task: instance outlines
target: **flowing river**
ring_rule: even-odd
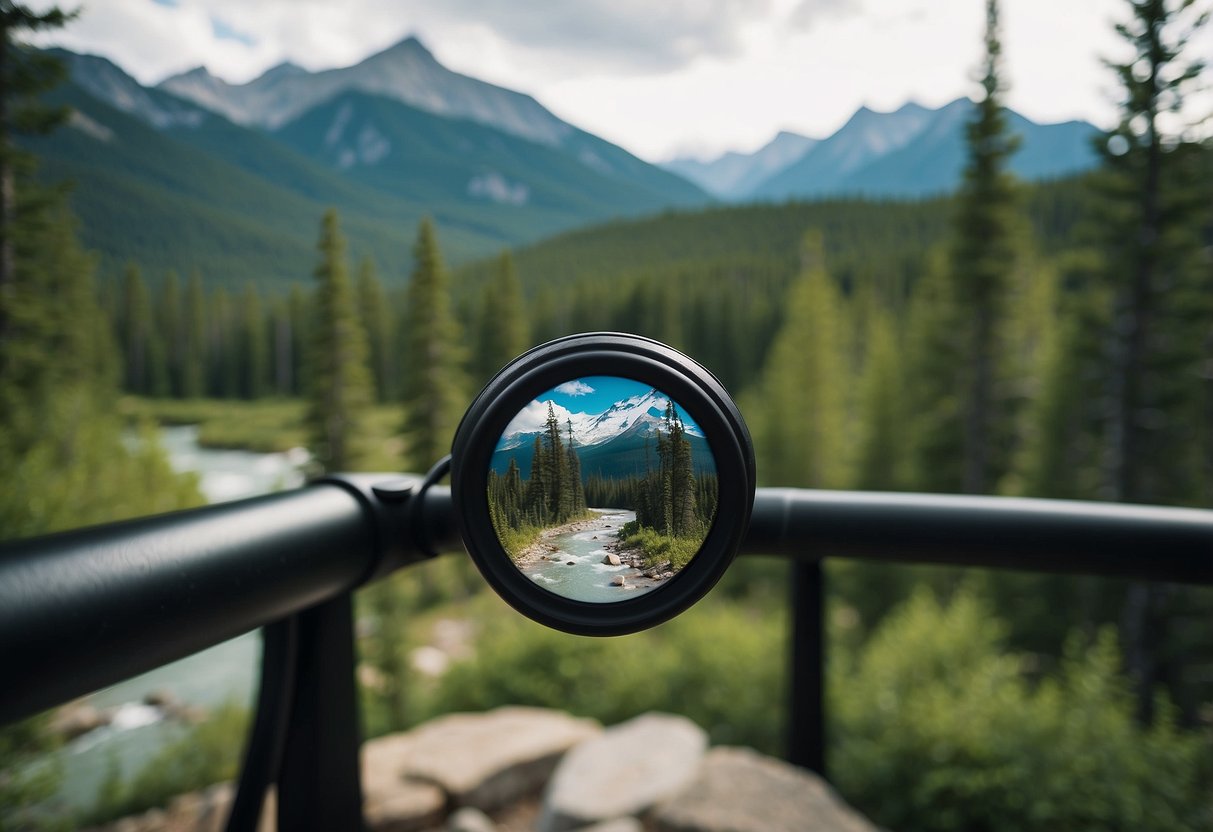
[[[207,711],[228,702],[252,706],[261,641],[256,633],[250,633],[88,696],[87,704],[112,716],[109,724],[74,739],[52,755],[63,774],[58,799],[75,809],[91,807],[106,775],[115,765],[128,780],[162,747],[183,735],[187,728],[181,721],[165,717],[163,709],[143,704],[149,693],[166,693],[180,706]],[[197,426],[172,426],[161,429],[160,440],[175,471],[198,473],[200,489],[209,502],[226,502],[303,484],[300,467],[309,458],[302,449],[272,454],[202,448],[198,443]]]
[[[627,599],[652,589],[661,582],[644,577],[641,570],[628,565],[610,565],[604,561],[611,551],[605,547],[615,540],[620,527],[635,519],[635,511],[616,509],[590,509],[597,515],[593,520],[574,523],[568,530],[557,530],[552,536],[544,538],[540,544],[541,554],[527,559],[520,568],[527,575],[550,591],[563,596],[587,602],[613,602]],[[612,579],[624,576],[624,586],[613,585]]]

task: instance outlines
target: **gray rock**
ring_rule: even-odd
[[[696,779],[687,789],[658,807],[653,814],[653,828],[659,832],[876,832],[877,828],[839,798],[827,784],[814,774],[749,749],[718,747],[708,753]]]
[[[446,832],[497,832],[497,827],[490,818],[478,809],[471,807],[464,807],[453,814],[447,823]]]
[[[617,566],[621,565],[620,557],[614,553],[607,553],[604,558],[603,563],[607,565]]]
[[[440,787],[455,807],[470,806],[489,811],[539,792],[566,751],[576,745],[599,734],[602,728],[596,721],[576,718],[561,712],[538,708],[505,707],[484,713],[446,715],[421,726],[408,733],[392,737],[401,763],[400,775]]]
[[[369,828],[378,832],[412,832],[440,824],[446,813],[446,794],[435,784],[408,779],[405,771],[410,755],[406,733],[377,738],[364,744],[362,750],[362,782],[364,798],[364,812]]]
[[[561,762],[548,786],[538,826],[539,832],[564,832],[608,820],[640,814],[658,802],[679,793],[694,779],[707,746],[707,733],[685,717],[654,713],[643,715],[608,729],[599,737],[576,746]]]
[[[580,828],[575,832],[643,832],[643,826],[638,819],[631,817],[625,817],[611,820],[585,827]]]

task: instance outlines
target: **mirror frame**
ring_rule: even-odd
[[[755,467],[752,441],[738,408],[718,379],[695,361],[658,341],[625,333],[602,332],[571,335],[531,349],[499,371],[474,400],[458,427],[452,447],[451,487],[460,530],[470,556],[493,589],[518,612],[544,625],[570,633],[599,636],[620,635],[646,629],[678,615],[709,592],[730,565],[748,525],[755,492]],[[616,376],[649,385],[673,399],[701,427],[715,460],[720,493],[714,520],[697,555],[665,584],[634,598],[604,603],[585,602],[563,596],[541,587],[516,566],[502,546],[489,517],[487,489],[492,456],[508,424],[529,403],[562,383],[589,376]]]

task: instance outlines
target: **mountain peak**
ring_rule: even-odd
[[[433,54],[422,42],[416,35],[410,34],[395,44],[382,51],[379,55],[396,54],[414,54],[433,59]]]
[[[265,71],[260,77],[260,79],[271,79],[311,74],[308,70],[288,60],[280,63]]]

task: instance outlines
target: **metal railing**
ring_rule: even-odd
[[[10,683],[0,686],[0,724],[15,720],[172,661],[258,627],[267,627],[261,692],[245,767],[278,784],[279,829],[355,828],[362,822],[351,593],[356,587],[441,552],[460,549],[449,490],[435,486],[418,496],[419,477],[356,475],[330,478],[290,492],[0,545],[0,665]],[[773,489],[759,489],[742,553],[780,556],[794,559],[788,746],[791,761],[824,773],[822,558],[833,557],[973,566],[1203,584],[1213,583],[1213,511],[1025,499]]]

